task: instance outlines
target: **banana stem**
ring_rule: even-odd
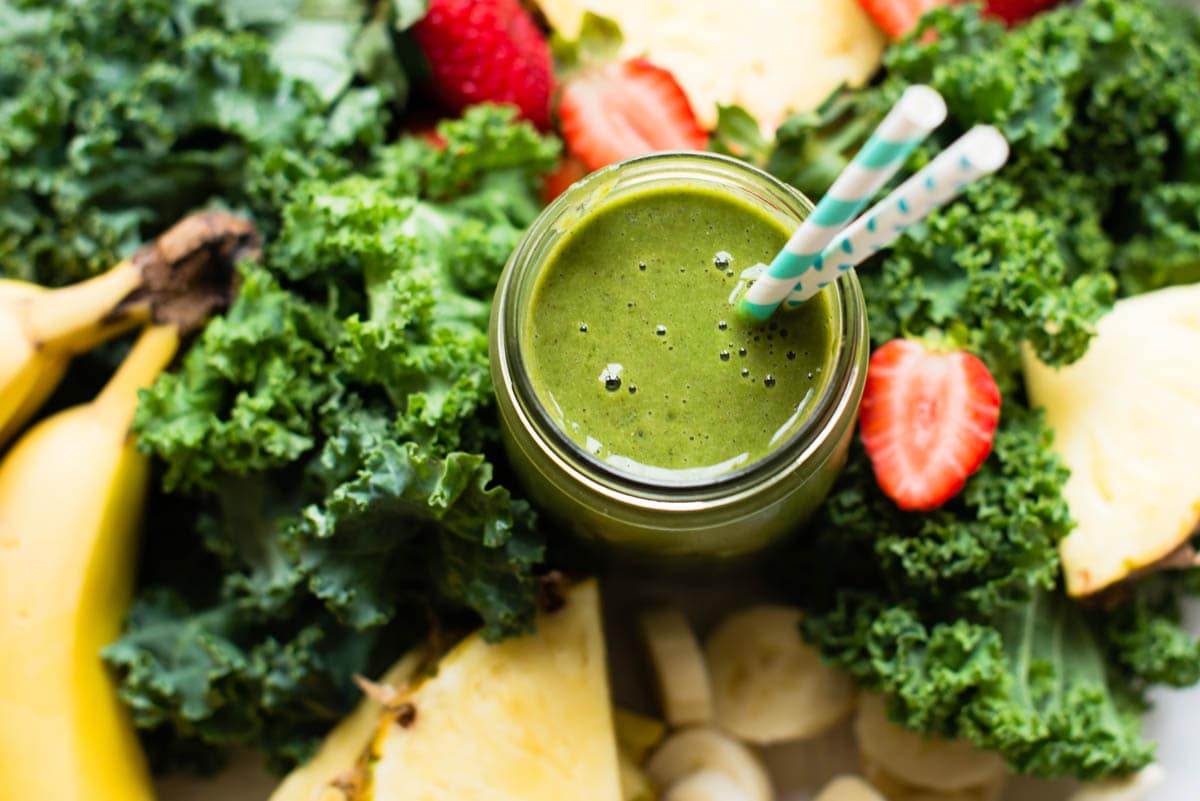
[[[125,430],[130,426],[137,406],[139,390],[150,386],[175,355],[180,343],[179,330],[174,324],[150,325],[141,334],[116,372],[92,403],[95,413],[111,425]]]
[[[35,347],[54,347],[74,351],[85,350],[128,326],[149,319],[148,304],[135,305],[116,318],[110,319],[120,304],[142,285],[142,271],[127,258],[103,274],[77,284],[57,289],[30,299],[26,309],[26,326]]]

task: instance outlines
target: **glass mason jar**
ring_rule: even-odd
[[[500,279],[493,304],[490,331],[491,372],[496,391],[503,438],[511,462],[528,495],[559,524],[590,541],[616,547],[620,552],[694,561],[717,560],[753,553],[801,526],[823,500],[845,460],[863,390],[869,349],[864,299],[854,271],[846,272],[830,288],[834,354],[825,385],[806,421],[787,440],[762,457],[732,472],[694,480],[662,480],[621,471],[589,454],[562,431],[540,401],[526,366],[531,300],[540,275],[561,236],[599,204],[651,187],[687,186],[733,194],[794,229],[813,208],[803,194],[743,162],[717,155],[691,152],[658,154],[629,160],[598,171],[569,189],[542,212],[514,251]]]

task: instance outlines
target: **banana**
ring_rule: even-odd
[[[36,411],[58,384],[73,355],[88,349],[145,319],[140,313],[118,314],[110,318],[122,300],[135,290],[140,282],[139,270],[128,259],[102,275],[76,285],[55,290],[8,280],[0,290],[0,445],[7,441]]]
[[[1006,776],[1001,776],[982,784],[951,791],[940,791],[905,783],[864,757],[862,767],[863,773],[872,785],[889,801],[999,801],[1005,787]]]
[[[148,321],[177,323],[184,331],[204,322],[214,309],[226,303],[232,282],[230,267],[234,259],[253,254],[258,245],[257,233],[249,222],[222,212],[205,212],[186,217],[153,242],[100,275],[77,284],[53,290],[18,281],[0,281],[0,447],[7,442],[41,406],[57,386],[72,357]]]
[[[706,654],[714,701],[715,722],[722,728],[745,741],[762,744],[813,738],[830,729],[852,712],[856,690],[850,677],[823,664],[817,651],[802,641],[799,631],[800,611],[789,606],[761,605],[735,612],[724,619],[706,641]]]
[[[749,801],[748,796],[734,781],[724,774],[713,770],[703,770],[688,775],[670,787],[664,795],[662,801]]]
[[[646,765],[646,770],[652,781],[660,787],[670,787],[689,775],[704,771],[714,771],[730,778],[748,801],[772,801],[774,794],[769,776],[763,763],[747,746],[712,728],[702,726],[684,729],[668,737],[651,756]]]
[[[682,612],[675,608],[663,607],[642,613],[640,620],[641,631],[657,680],[664,717],[673,726],[707,723],[712,718],[712,696],[707,668],[698,641]]]
[[[904,784],[941,793],[952,793],[990,787],[994,783],[1002,782],[1007,773],[1005,762],[994,753],[981,750],[964,741],[927,737],[900,727],[887,718],[885,702],[882,696],[865,694],[860,700],[854,727],[855,734],[863,760]]]
[[[860,777],[848,775],[842,775],[834,778],[827,783],[816,796],[815,801],[891,801],[891,799],[885,799],[877,789]]]
[[[152,326],[143,333],[109,383],[92,402],[60,412],[38,423],[16,443],[0,467],[0,654],[0,778],[7,798],[65,801],[153,801],[154,791],[136,735],[98,652],[118,635],[132,587],[137,531],[148,477],[148,463],[129,431],[139,389],[149,385],[175,354],[180,338],[174,326]]]

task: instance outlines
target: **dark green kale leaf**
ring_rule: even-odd
[[[1113,663],[1138,687],[1162,684],[1177,687],[1187,687],[1200,682],[1200,640],[1182,627],[1182,601],[1186,595],[1198,595],[1196,584],[1200,576],[1200,570],[1160,572],[1141,579],[1125,589],[1132,597],[1124,598],[1115,608],[1097,612],[1098,624],[1103,627]]]
[[[832,602],[841,591],[858,590],[942,619],[986,619],[1028,599],[1033,588],[1054,588],[1060,571],[1056,545],[1072,525],[1060,490],[1068,474],[1048,446],[1050,435],[1040,416],[1014,403],[1004,406],[992,453],[961,493],[940,509],[925,514],[900,511],[879,489],[862,447],[855,444],[847,466],[819,514],[813,533],[800,538],[796,558],[823,566],[811,579],[795,589],[810,608]]]
[[[1200,39],[1194,14],[1154,0],[1093,0],[1039,16],[1011,33],[970,7],[938,9],[926,16],[917,32],[886,52],[886,76],[876,88],[836,93],[818,111],[794,116],[780,127],[767,167],[814,197],[819,197],[906,86],[920,82],[934,86],[946,99],[950,116],[913,160],[914,170],[973,124],[998,125],[1013,148],[1002,172],[911,231],[891,251],[868,262],[860,272],[882,280],[866,284],[875,336],[945,332],[985,356],[1004,389],[1017,385],[1019,343],[1028,339],[1044,360],[1055,365],[1072,361],[1083,354],[1097,318],[1112,305],[1118,280],[1127,292],[1194,280],[1199,275],[1195,232],[1200,182],[1200,96],[1193,90],[1200,77]]]
[[[372,44],[364,29],[368,10],[366,1],[248,3],[231,0],[117,0],[83,5],[0,2],[0,275],[51,284],[70,283],[104,269],[194,208],[212,203],[255,207],[254,161],[291,151],[294,160],[315,159],[319,169],[382,142],[391,115],[407,101],[407,85],[390,32]]]
[[[243,266],[238,298],[226,314],[211,321],[175,371],[164,374],[152,389],[141,396],[136,425],[143,447],[156,454],[169,455],[164,482],[167,489],[215,489],[222,476],[245,476],[287,465],[316,447],[318,410],[338,391],[329,379],[340,320],[325,309],[283,290],[271,274],[259,267]]]
[[[379,147],[356,174],[306,169],[298,162],[262,196],[283,201],[265,212],[276,226],[260,266],[244,266],[242,287],[230,311],[201,333],[178,369],[144,393],[134,424],[142,447],[162,461],[167,488],[192,493],[206,509],[194,532],[222,565],[217,580],[178,603],[164,605],[152,587],[144,595],[149,612],[132,616],[126,636],[106,652],[139,723],[162,753],[195,757],[198,745],[263,747],[278,767],[295,762],[354,699],[353,674],[377,672],[412,645],[435,619],[478,626],[492,639],[526,630],[532,622],[542,544],[530,506],[495,483],[488,455],[498,446],[486,347],[490,289],[510,246],[536,212],[539,173],[553,165],[557,144],[515,120],[512,109],[480,107],[442,129],[459,154],[452,185],[442,182],[436,199],[424,193],[446,162],[445,153],[414,137]],[[158,582],[183,587],[183,576],[154,564]]]
[[[1200,679],[1200,642],[1181,627],[1180,600],[1200,584],[1200,570],[1138,583],[1125,603],[1107,611],[1082,611],[1062,595],[1056,546],[1072,525],[1061,491],[1067,474],[1051,450],[1051,434],[1024,402],[1020,354],[1027,343],[1048,364],[1067,364],[1084,354],[1097,321],[1118,294],[1200,279],[1200,125],[1200,25],[1195,14],[1155,0],[1082,0],[1007,31],[970,5],[937,9],[926,16],[916,32],[887,51],[883,80],[865,90],[838,92],[817,111],[795,116],[782,125],[765,164],[815,198],[821,194],[906,86],[929,83],[946,97],[950,117],[916,154],[909,169],[915,171],[971,125],[998,125],[1013,147],[1008,165],[906,234],[859,269],[875,344],[900,336],[928,337],[965,347],[983,358],[1004,392],[993,453],[956,498],[934,512],[902,513],[879,492],[864,451],[856,446],[826,505],[789,560],[778,560],[783,583],[808,611],[803,630],[829,660],[850,670],[864,685],[890,694],[892,716],[909,727],[959,737],[1001,753],[1016,770],[1037,775],[1091,777],[1135,771],[1152,757],[1136,723],[1145,690],[1152,684],[1186,685]]]

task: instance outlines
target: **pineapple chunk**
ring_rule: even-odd
[[[1097,333],[1083,359],[1062,369],[1049,368],[1027,350],[1024,371],[1030,401],[1046,410],[1046,421],[1055,433],[1055,448],[1072,472],[1063,492],[1077,526],[1059,545],[1067,589],[1072,596],[1088,596],[1161,562],[1183,547],[1200,522],[1200,480],[1195,473],[1200,446],[1200,288],[1200,284],[1166,289],[1119,301],[1097,324]]]
[[[649,751],[659,744],[666,734],[667,726],[661,721],[617,706],[614,710],[614,725],[619,748],[637,763],[644,761]]]
[[[634,759],[625,750],[619,750],[618,756],[619,760],[620,782],[622,797],[622,801],[654,801],[657,795],[649,778]]]
[[[411,704],[411,716],[386,715],[371,746],[365,799],[388,801],[621,801],[620,775],[607,678],[598,589],[594,581],[581,584],[567,594],[564,608],[539,617],[536,634],[488,645],[478,634],[462,642],[441,660],[437,674],[413,690],[404,700]]]
[[[383,709],[382,703],[366,696],[350,715],[341,721],[326,737],[317,753],[307,762],[289,773],[271,796],[269,801],[345,801],[345,793],[334,785],[353,772],[359,757],[370,743]],[[400,688],[406,685],[414,676],[422,663],[425,653],[422,649],[417,649],[402,658],[391,667],[379,681],[381,685]]]
[[[843,82],[857,87],[869,79],[879,66],[886,39],[855,0],[793,0],[784,4],[771,0],[741,0],[733,13],[725,0],[537,0],[544,14],[554,29],[571,40],[577,36],[586,10],[613,19],[620,25],[624,36],[623,57],[643,56],[672,72],[687,94],[700,123],[710,129],[716,124],[717,103],[742,105],[756,117],[768,135],[791,111],[812,110]]]

